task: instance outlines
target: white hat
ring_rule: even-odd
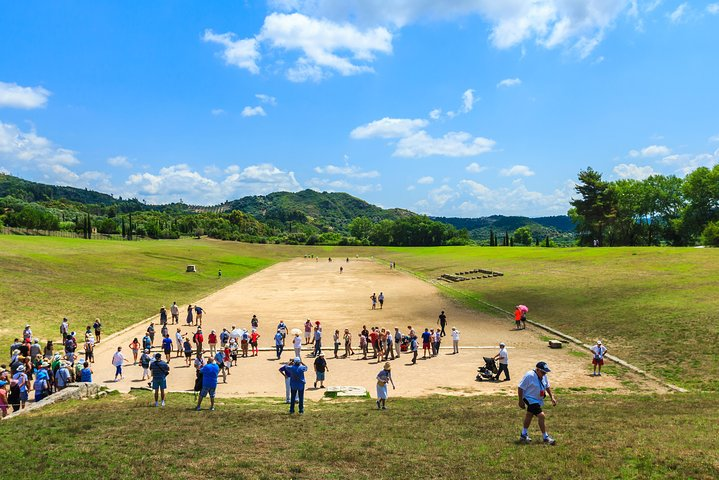
[[[602,341],[601,340],[597,340],[597,345],[602,345]]]

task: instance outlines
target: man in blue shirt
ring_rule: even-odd
[[[163,339],[162,342],[162,347],[166,357],[166,361],[169,362],[170,360],[173,344],[172,339],[168,336],[170,335],[166,334]]]
[[[215,393],[218,381],[219,367],[214,362],[214,357],[208,357],[207,362],[200,370],[202,377],[202,387],[196,408],[197,412],[201,410],[201,404],[205,396],[209,394],[211,403],[210,411],[215,411],[214,404]]]
[[[305,380],[304,373],[308,370],[307,366],[303,364],[300,357],[296,357],[294,360],[294,365],[287,367],[287,371],[289,372],[290,376],[291,400],[289,413],[292,414],[294,413],[295,400],[297,399],[299,404],[299,415],[303,414],[304,410],[304,400]]]
[[[162,355],[158,352],[155,356],[155,360],[150,365],[150,369],[153,378],[152,382],[152,386],[154,390],[155,404],[156,408],[158,405],[158,389],[161,394],[161,406],[165,407],[165,400],[166,378],[169,373],[170,367],[166,362],[162,360]]]
[[[540,429],[543,435],[543,442],[553,446],[557,442],[547,433],[545,425],[545,415],[541,408],[544,403],[544,397],[548,394],[552,402],[553,406],[558,404],[551,390],[547,374],[551,371],[546,362],[538,362],[534,370],[528,371],[521,380],[518,387],[518,404],[521,409],[527,409],[520,438],[521,442],[527,443],[531,442],[527,430],[531,423],[533,416],[537,417]]]
[[[284,346],[284,337],[280,330],[278,328],[277,332],[274,337],[275,338],[276,350],[277,359],[279,360],[281,356]]]

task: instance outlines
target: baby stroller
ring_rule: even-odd
[[[497,375],[498,371],[494,358],[488,357],[482,357],[485,362],[485,366],[478,368],[478,373],[476,377],[476,381],[494,380],[495,376]]]
[[[411,342],[409,336],[403,334],[400,346],[400,350],[401,352],[405,352],[409,351],[409,347]]]

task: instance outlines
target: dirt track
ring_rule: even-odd
[[[381,367],[373,361],[362,361],[359,354],[346,359],[333,359],[332,332],[349,328],[353,335],[353,347],[358,351],[358,333],[363,325],[381,327],[393,330],[395,326],[405,333],[409,324],[419,332],[437,326],[437,315],[444,309],[448,318],[448,329],[455,325],[461,332],[460,353],[452,356],[451,338],[446,336],[439,357],[422,360],[421,343],[418,364],[409,365],[410,355],[403,355],[392,363],[392,370],[397,389],[389,395],[418,396],[434,393],[473,394],[504,392],[515,394],[518,379],[539,360],[547,361],[552,369],[550,377],[553,386],[608,388],[623,390],[622,383],[610,376],[595,378],[588,375],[588,357],[580,358],[562,350],[551,350],[540,337],[542,333],[530,327],[523,331],[513,331],[514,323],[512,319],[499,319],[467,309],[442,296],[436,288],[408,274],[394,270],[369,259],[352,259],[348,262],[307,259],[298,259],[274,265],[196,302],[206,310],[203,328],[206,338],[212,328],[218,332],[233,325],[249,329],[252,313],[259,317],[260,347],[274,347],[273,337],[278,322],[283,319],[290,328],[302,328],[306,318],[320,321],[324,328],[323,344],[329,368],[325,385],[362,385],[374,396],[375,377]],[[259,357],[239,359],[226,383],[218,386],[218,396],[263,396],[284,397],[284,382],[277,370],[280,366],[273,351],[261,351]],[[127,358],[132,356],[128,346],[134,337],[141,339],[148,324],[144,322],[126,332],[106,339],[96,347],[95,381],[110,383],[115,374],[110,359],[117,346],[122,346]],[[482,364],[482,356],[493,356],[501,340],[509,346],[511,382],[475,382],[476,368]],[[184,359],[174,359],[174,352],[167,386],[171,390],[189,390],[194,382],[194,369],[185,367]],[[110,385],[123,391],[140,385],[141,367],[129,365],[125,367],[125,379]],[[314,377],[308,351],[303,351],[303,359],[310,369],[307,375],[307,398],[319,399],[324,391],[312,389]],[[384,292],[386,298],[383,310],[371,310],[370,294]],[[181,306],[180,318],[182,331],[191,335],[195,328],[184,326],[186,304]],[[282,359],[286,360],[294,356],[289,342]],[[173,299],[158,299],[158,307],[164,303],[168,308]],[[156,326],[155,346],[159,346],[160,328]],[[173,340],[176,327],[171,325],[170,333]],[[499,278],[487,281],[503,281]]]

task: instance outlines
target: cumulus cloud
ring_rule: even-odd
[[[382,189],[381,184],[357,184],[341,179],[332,179],[312,178],[307,182],[307,186],[315,190],[321,191],[342,192],[349,192],[361,194],[374,191],[379,191]]]
[[[254,106],[256,107],[245,106],[240,114],[244,117],[265,116],[266,116],[266,112],[262,106]]]
[[[429,121],[422,119],[406,119],[386,117],[358,127],[352,130],[350,134],[351,138],[357,139],[378,138],[399,138],[408,136],[420,129],[428,125]]]
[[[473,162],[471,163],[465,167],[466,171],[470,172],[471,173],[479,173],[484,170],[486,170],[486,167],[484,167],[480,166],[477,162]]]
[[[322,167],[315,167],[314,171],[319,174],[334,175],[339,175],[351,178],[375,178],[381,175],[377,170],[363,171],[360,167],[348,165],[340,166],[330,165]]]
[[[613,171],[620,179],[628,179],[643,180],[658,173],[650,166],[638,166],[632,163],[628,164],[623,163],[613,167]]]
[[[322,167],[315,167],[314,171],[319,174],[328,176],[324,178],[312,178],[306,184],[311,188],[327,191],[345,191],[357,193],[363,193],[381,190],[381,184],[364,184],[356,183],[355,180],[367,179],[379,177],[380,173],[376,170],[364,171],[359,167],[347,164],[343,166],[330,165]],[[339,176],[344,178],[342,179],[335,178]]]
[[[466,132],[450,132],[438,138],[433,137],[423,130],[400,139],[392,156],[414,158],[432,156],[464,157],[471,156],[476,156],[491,151],[495,144],[493,140],[482,137],[474,137],[470,134]]]
[[[474,103],[475,103],[480,99],[475,99],[474,94],[474,89],[468,89],[463,93],[462,100],[462,105],[461,110],[464,114],[470,112],[473,108]]]
[[[633,158],[642,157],[650,157],[665,156],[670,154],[672,150],[668,147],[663,145],[651,145],[639,150],[634,149],[629,151],[629,156]]]
[[[433,109],[433,110],[429,112],[429,117],[433,120],[437,120],[441,117],[442,111],[441,109]]]
[[[668,14],[668,17],[672,23],[678,23],[684,18],[687,13],[689,8],[688,3],[683,3],[678,6],[675,10]]]
[[[0,108],[9,108],[32,109],[44,107],[51,93],[43,87],[26,87],[20,86],[15,83],[6,83],[0,81]]]
[[[508,78],[502,80],[497,84],[497,88],[507,88],[521,85],[522,81],[518,78]]]
[[[525,216],[566,214],[574,189],[575,183],[569,180],[549,193],[538,192],[529,190],[521,181],[514,183],[509,187],[491,188],[472,180],[463,180],[458,183],[460,191],[469,196],[470,200],[464,202],[458,207],[464,216],[477,216],[490,214],[521,215]]]
[[[669,155],[661,159],[660,163],[667,165],[675,169],[675,172],[682,175],[685,175],[700,167],[704,167],[711,168],[719,163],[719,148],[712,153],[690,154],[675,154]]]
[[[719,14],[719,3],[713,3],[708,5],[707,4],[706,11],[710,14],[715,15]]]
[[[417,180],[417,183],[422,185],[426,185],[434,183],[434,178],[430,176],[423,176]]]
[[[51,165],[74,165],[79,163],[74,151],[57,146],[50,140],[39,135],[34,131],[23,132],[16,125],[0,122],[0,158],[11,164],[15,163]]]
[[[275,7],[288,11],[295,11],[326,18],[344,20],[350,18],[363,25],[388,25],[398,28],[419,21],[449,20],[470,15],[478,15],[490,23],[490,41],[496,48],[505,49],[530,41],[549,49],[564,45],[577,51],[580,56],[585,57],[602,41],[605,31],[610,29],[617,18],[625,11],[628,16],[637,15],[633,0],[505,0],[500,2],[492,0],[443,0],[410,2],[406,1],[387,2],[382,0],[346,0],[339,2],[332,0],[279,0],[274,3]]]
[[[107,159],[107,164],[111,166],[117,167],[130,168],[133,166],[126,156],[115,156]]]
[[[456,198],[458,195],[456,191],[451,187],[447,185],[443,185],[435,189],[430,190],[428,194],[428,199],[432,207],[442,208],[449,201]]]
[[[505,176],[526,176],[524,177],[532,176],[536,173],[527,166],[523,165],[514,165],[514,166],[500,170],[500,175]]]
[[[263,103],[268,104],[272,106],[276,106],[277,105],[277,101],[275,97],[269,95],[263,94],[256,94],[255,97]]]
[[[254,38],[240,39],[233,33],[216,34],[210,28],[204,32],[203,41],[219,44],[223,46],[222,57],[227,65],[231,65],[245,69],[254,74],[259,73],[259,68],[257,62],[261,57],[257,40]]]

